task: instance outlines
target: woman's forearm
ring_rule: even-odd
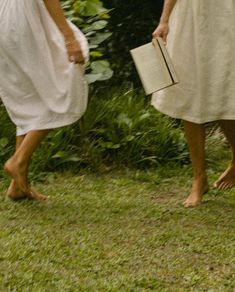
[[[76,38],[72,30],[67,21],[63,11],[60,4],[59,0],[44,0],[45,5],[49,13],[64,37],[65,43],[67,50],[69,61],[74,63],[77,64],[77,63],[84,64],[84,58],[79,41]]]
[[[60,4],[59,0],[44,0],[45,5],[49,13],[53,19],[54,21],[66,40],[70,40],[74,38],[74,35],[72,30],[68,24]]]
[[[162,14],[160,20],[161,23],[168,23],[170,15],[172,11],[177,0],[164,0],[164,4]]]

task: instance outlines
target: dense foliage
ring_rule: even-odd
[[[67,17],[83,31],[89,42],[90,50],[90,61],[87,67],[87,78],[89,83],[93,83],[96,81],[102,81],[112,78],[113,72],[110,68],[109,62],[104,58],[105,52],[105,48],[101,45],[113,34],[107,30],[107,26],[109,17],[109,13],[110,11],[104,8],[102,2],[99,0],[90,0],[86,1],[82,0],[63,0],[62,3],[63,8]]]
[[[63,6],[67,15],[75,24],[81,28],[87,37],[90,43],[91,53],[91,63],[89,67],[90,71],[89,77],[89,82],[94,82],[98,80],[108,80],[112,75],[112,71],[109,66],[109,62],[103,60],[104,56],[111,62],[111,66],[114,71],[115,76],[112,80],[112,84],[119,85],[123,80],[133,82],[140,85],[132,60],[130,56],[129,50],[135,47],[151,40],[151,34],[157,23],[161,13],[163,0],[157,2],[152,0],[143,1],[137,0],[124,1],[112,0],[103,0],[105,8],[100,0],[63,0]],[[106,41],[104,46],[101,44]],[[110,37],[112,33],[112,39]]]
[[[181,131],[177,126],[174,121],[163,116],[146,103],[144,96],[135,94],[134,91],[127,91],[124,89],[113,89],[113,92],[106,93],[106,96],[93,95],[90,100],[90,104],[86,113],[80,121],[70,126],[52,131],[34,156],[32,170],[35,173],[39,171],[53,170],[60,168],[68,168],[78,170],[84,167],[94,170],[113,166],[146,167],[172,162],[183,163],[188,160],[187,152],[183,136]],[[13,127],[10,123],[3,108],[0,113],[1,132],[3,133],[0,143],[1,151],[4,155],[0,157],[0,159],[5,159],[5,155],[11,151],[14,140],[13,136],[14,132]],[[4,138],[9,136],[9,132],[12,134],[9,139]]]

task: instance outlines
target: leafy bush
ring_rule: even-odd
[[[181,161],[185,162],[185,158],[188,154],[185,146],[185,142],[180,129],[176,126],[175,121],[168,118],[159,113],[146,102],[146,98],[142,95],[137,94],[133,91],[125,91],[121,89],[114,89],[105,97],[99,98],[99,96],[94,96],[91,101],[89,108],[83,119],[80,129],[83,134],[89,141],[83,150],[87,149],[86,157],[93,160],[88,162],[94,164],[98,156],[98,165],[102,162],[107,164],[111,163],[140,167],[144,167],[172,161]],[[90,144],[94,145],[90,149],[86,146]]]
[[[180,163],[186,163],[188,160],[188,154],[183,135],[175,121],[164,116],[151,107],[146,101],[146,98],[142,95],[136,94],[133,90],[125,92],[123,89],[114,89],[101,98],[99,93],[91,97],[90,104],[87,111],[82,119],[76,123],[70,126],[52,131],[34,155],[33,163],[31,169],[34,174],[50,170],[70,169],[76,171],[82,168],[89,168],[96,171],[97,170],[112,166],[138,167],[140,168],[154,166],[171,162]],[[14,143],[13,136],[11,142],[5,145],[5,140],[0,140],[0,148],[2,143],[6,153],[13,149],[9,145]],[[8,123],[3,122],[2,131],[6,134],[8,130]],[[2,111],[0,114],[2,118],[7,115]]]
[[[89,83],[93,83],[97,81],[102,81],[112,78],[113,72],[110,68],[110,64],[104,57],[105,50],[102,46],[103,42],[107,40],[112,34],[107,28],[110,10],[105,9],[101,1],[99,0],[62,0],[62,6],[64,10],[67,17],[76,25],[81,29],[87,38],[89,42],[90,50],[90,61],[87,67],[87,78]]]
[[[13,150],[15,138],[15,131],[14,126],[6,113],[4,106],[0,103],[0,162],[4,162],[4,161],[6,158]]]

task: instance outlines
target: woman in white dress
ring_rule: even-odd
[[[30,159],[39,144],[51,129],[71,124],[80,118],[87,108],[87,85],[85,81],[83,65],[88,55],[88,45],[85,37],[75,26],[66,20],[58,0],[1,0],[0,5],[0,96],[11,119],[16,124],[16,150],[12,157],[6,162],[4,167],[7,173],[11,176],[12,180],[7,192],[7,197],[14,199],[25,197],[41,200],[47,199],[30,188],[28,181],[28,168]]]
[[[159,24],[153,33],[153,37],[162,37],[165,41],[179,76],[180,83],[153,95],[152,100],[153,106],[160,111],[172,117],[182,119],[191,157],[194,177],[190,194],[184,203],[185,207],[195,206],[201,203],[203,196],[209,189],[205,167],[205,132],[204,123],[217,120],[232,148],[232,163],[214,184],[217,189],[225,190],[235,186],[235,181],[235,68],[235,0],[228,0],[224,1],[218,0],[165,0],[162,15]]]

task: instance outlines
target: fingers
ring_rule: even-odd
[[[168,44],[167,43],[167,34],[163,33],[159,34],[160,33],[154,33],[152,34],[153,38],[158,38],[159,37],[163,39],[164,45]]]
[[[163,35],[163,36],[162,38],[165,46],[167,43],[167,35]]]
[[[81,50],[80,49],[78,50],[68,50],[69,61],[76,64],[83,64],[85,63],[85,59],[84,58]]]
[[[74,40],[66,43],[66,45],[68,56],[69,61],[76,64],[84,64],[85,62],[85,60],[83,56],[79,42],[75,39]]]
[[[155,30],[152,34],[153,39],[154,38],[161,37],[161,33],[157,30]]]
[[[80,64],[84,64],[85,62],[84,58],[82,54],[78,55],[80,56],[75,55],[71,55],[69,56],[69,60],[71,63]]]
[[[166,45],[168,32],[169,32],[169,28],[168,23],[160,23],[153,33],[152,35],[154,39],[155,38],[159,37],[163,39],[165,45]]]

